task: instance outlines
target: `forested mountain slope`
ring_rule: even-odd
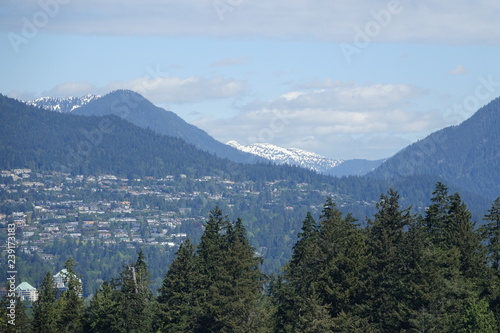
[[[473,116],[457,126],[448,127],[433,133],[427,137],[407,147],[386,161],[379,167],[369,174],[369,177],[379,179],[394,179],[408,176],[429,175],[438,176],[449,184],[493,199],[500,194],[500,99],[499,97],[477,111]]]
[[[116,90],[100,98],[94,100],[74,110],[72,114],[101,116],[108,115],[115,115],[136,125],[143,128],[148,128],[160,134],[180,138],[193,145],[197,148],[211,153],[223,158],[227,158],[233,161],[248,163],[254,163],[263,160],[255,156],[242,152],[232,147],[226,145],[214,139],[204,131],[193,125],[189,124],[172,112],[156,106],[139,94],[129,90]]]

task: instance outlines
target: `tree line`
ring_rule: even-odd
[[[466,206],[458,193],[450,194],[445,184],[437,183],[431,199],[431,204],[423,215],[412,215],[410,208],[400,207],[400,195],[393,189],[379,197],[376,214],[362,226],[351,214],[343,215],[331,198],[327,198],[318,220],[308,213],[304,220],[290,259],[278,276],[265,276],[260,270],[262,259],[250,244],[242,220],[230,221],[217,206],[211,211],[199,244],[195,245],[188,239],[180,246],[156,296],[150,287],[151,280],[144,254],[139,252],[136,262],[124,267],[119,276],[103,283],[86,305],[80,296],[81,285],[74,272],[75,261],[67,260],[68,289],[58,296],[49,272],[41,285],[39,300],[34,304],[32,318],[25,318],[23,329],[10,327],[1,319],[2,331],[45,332],[498,332],[500,325],[500,197],[495,200],[480,227],[476,227]]]

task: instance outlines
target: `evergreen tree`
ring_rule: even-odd
[[[304,299],[304,307],[301,308],[299,312],[298,322],[294,331],[292,332],[311,333],[328,333],[333,331],[334,325],[334,321],[331,316],[329,306],[325,305],[316,292],[308,295],[301,295]]]
[[[194,328],[193,317],[195,319],[199,310],[197,298],[195,293],[199,285],[198,276],[197,263],[195,255],[195,248],[188,237],[180,246],[176,253],[176,257],[170,266],[168,271],[165,276],[162,286],[159,290],[159,295],[157,299],[160,306],[161,324],[162,329],[166,332],[192,332]]]
[[[298,303],[301,299],[299,295],[295,292],[291,284],[285,281],[281,274],[271,281],[269,289],[270,291],[272,303],[275,309],[273,319],[273,323],[272,327],[274,332],[278,333],[293,332],[298,323],[297,309],[299,308]]]
[[[462,200],[459,194],[457,193],[449,197],[450,201],[449,215],[446,236],[446,242],[449,246],[453,246],[457,247],[460,253],[460,270],[465,277],[470,279],[483,277],[486,271],[485,260],[485,253],[481,242],[481,238],[479,234],[475,229],[475,225],[471,220],[471,214]]]
[[[405,231],[414,220],[409,208],[401,210],[399,203],[399,194],[392,188],[387,195],[382,194],[380,200],[376,205],[378,210],[373,221],[369,221],[369,247],[370,253],[368,279],[368,310],[367,314],[376,328],[385,332],[399,331],[408,328],[408,312],[405,300],[405,293],[403,281],[407,280],[408,271],[405,256],[404,258]]]
[[[319,294],[323,304],[330,304],[331,317],[335,317],[344,312],[350,313],[361,303],[363,295],[366,291],[363,279],[366,269],[367,248],[365,236],[357,227],[356,221],[350,214],[343,218],[341,213],[336,207],[332,199],[327,198],[320,221],[318,240],[320,251],[321,265],[318,272],[318,281],[316,289]]]
[[[137,260],[133,265],[126,266],[121,272],[119,282],[120,292],[118,296],[120,315],[123,319],[122,331],[133,333],[153,332],[153,319],[155,316],[155,301],[149,287],[150,283],[150,278],[145,259],[144,254],[141,250],[138,255]]]
[[[499,333],[499,327],[495,321],[495,317],[493,313],[490,309],[487,302],[483,300],[479,300],[475,297],[470,297],[465,301],[464,315],[459,322],[459,328],[456,330],[461,332],[488,333]]]
[[[228,237],[227,233],[230,223],[228,219],[217,206],[210,213],[209,220],[205,225],[205,230],[201,238],[197,251],[200,271],[199,272],[200,285],[196,295],[200,302],[201,312],[197,318],[196,328],[195,332],[214,332],[222,330],[224,325],[218,318],[220,306],[224,297],[221,293],[220,283],[226,278],[224,264],[228,248]]]
[[[487,222],[481,229],[483,239],[485,240],[487,252],[487,259],[490,266],[491,273],[488,282],[488,290],[489,288],[488,296],[490,307],[495,315],[496,316],[497,324],[500,328],[500,196],[494,202],[488,212],[484,217]]]
[[[410,257],[411,275],[416,284],[409,291],[410,302],[412,316],[411,323],[415,329],[426,330],[434,330],[446,332],[455,332],[464,329],[460,324],[461,320],[469,315],[466,313],[468,300],[475,299],[480,300],[479,293],[484,293],[485,287],[484,279],[486,275],[485,256],[479,235],[476,231],[469,211],[457,193],[449,196],[445,185],[438,183],[432,197],[433,203],[427,211],[422,229],[414,228],[410,233],[410,237],[418,237],[408,246],[408,250],[414,254]],[[407,281],[404,286],[410,286]]]
[[[492,207],[488,210],[488,214],[484,216],[484,220],[489,222],[482,227],[482,233],[483,237],[486,241],[488,260],[496,276],[500,278],[500,196],[493,202]]]
[[[59,313],[57,313],[55,304],[57,295],[57,290],[55,286],[54,280],[50,272],[47,272],[39,289],[39,293],[37,301],[34,302],[33,309],[33,320],[32,325],[34,333],[54,333],[58,332],[57,322]]]
[[[224,304],[220,318],[226,323],[226,332],[233,332],[241,330],[248,332],[255,332],[263,326],[262,318],[260,318],[257,306],[262,297],[261,293],[263,276],[259,269],[262,259],[255,256],[255,249],[250,245],[241,219],[238,218],[228,231],[228,248],[225,265],[227,265],[226,272],[228,280],[221,283],[221,288],[228,299]]]
[[[67,260],[65,264],[66,273],[64,279],[65,285],[67,285],[67,290],[63,291],[59,300],[58,301],[58,308],[60,312],[60,315],[58,319],[58,323],[59,331],[71,333],[83,332],[83,324],[84,302],[82,295],[83,293],[81,280],[77,276],[74,267],[76,265],[76,261],[70,257]]]
[[[305,219],[304,218],[301,231],[298,235],[298,240],[293,248],[293,253],[289,263],[285,269],[285,274],[286,278],[293,286],[297,293],[302,294],[306,294],[310,292],[311,285],[316,282],[318,275],[318,270],[320,267],[320,249],[318,243],[319,230],[314,219],[310,213],[308,212]]]
[[[300,320],[303,310],[307,307],[306,302],[305,295],[312,295],[314,286],[317,281],[320,264],[320,251],[318,243],[318,237],[319,231],[315,221],[311,214],[308,212],[303,222],[301,231],[298,235],[298,240],[293,248],[293,253],[289,263],[286,266],[284,270],[284,279],[280,276],[271,286],[271,293],[276,307],[275,320],[275,332],[288,332],[297,330],[299,326],[304,324],[304,320]]]
[[[447,218],[450,206],[450,202],[448,194],[448,189],[446,185],[440,182],[438,182],[435,187],[435,189],[432,194],[434,196],[430,199],[433,203],[428,208],[426,212],[425,222],[425,226],[428,233],[433,243],[439,243],[445,239],[446,226],[447,222]]]
[[[100,288],[92,298],[89,305],[86,310],[85,321],[85,332],[99,333],[102,332],[116,333],[125,332],[125,330],[119,325],[123,319],[119,311],[120,310],[117,295],[118,291],[116,290],[116,286],[112,283],[104,281]]]
[[[16,297],[12,298],[2,297],[0,300],[0,332],[5,333],[14,333],[31,332],[31,321],[26,312],[25,305],[20,297]],[[15,301],[14,305],[12,305],[11,300]],[[11,307],[14,306],[13,312],[11,312]]]
[[[198,247],[199,273],[200,287],[196,292],[199,300],[201,312],[197,319],[195,332],[233,332],[241,330],[255,331],[256,327],[261,325],[256,317],[256,308],[260,295],[262,275],[259,270],[260,259],[255,257],[254,249],[250,246],[241,220],[237,220],[234,224],[230,223],[226,216],[222,216],[222,212],[217,206],[211,213]]]

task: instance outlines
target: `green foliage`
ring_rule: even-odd
[[[84,301],[82,297],[83,292],[82,289],[82,284],[80,280],[77,276],[74,267],[76,265],[76,261],[70,257],[65,264],[66,273],[64,279],[64,281],[67,286],[67,290],[63,291],[56,305],[59,313],[58,318],[58,330],[61,332],[75,333],[79,332],[83,332],[83,323]]]
[[[408,277],[408,273],[405,255],[405,245],[406,229],[414,222],[414,218],[410,213],[409,208],[401,210],[399,202],[399,194],[392,188],[387,195],[382,195],[377,205],[378,211],[373,222],[371,222],[368,231],[370,254],[368,269],[368,289],[367,293],[370,321],[382,331],[392,331],[400,329],[407,329],[405,323],[407,315],[407,305],[404,298],[405,292],[403,283]]]
[[[479,300],[474,297],[466,300],[465,304],[464,315],[461,323],[462,327],[461,331],[469,333],[493,333],[498,332],[499,327],[497,326],[493,312],[489,308],[488,303],[484,300]]]
[[[496,275],[500,278],[500,196],[493,203],[491,208],[488,212],[488,214],[484,216],[484,220],[489,221],[481,228],[482,236],[486,240],[486,244],[488,255],[488,260]]]
[[[263,292],[266,281],[260,270],[262,259],[256,255],[241,219],[231,222],[218,206],[211,211],[198,245],[192,244],[189,238],[180,246],[164,277],[157,299],[151,291],[151,278],[144,251],[139,252],[135,263],[127,265],[109,282],[104,282],[85,307],[81,296],[81,284],[75,272],[75,261],[69,257],[66,263],[68,289],[58,299],[51,273],[47,273],[40,288],[40,299],[34,304],[32,331],[39,332],[247,332],[499,332],[500,286],[495,248],[499,199],[495,201],[485,219],[491,222],[483,227],[481,233],[476,229],[466,205],[458,194],[448,195],[446,186],[438,182],[425,217],[412,215],[409,208],[401,208],[399,193],[392,189],[386,194],[381,195],[373,218],[366,227],[360,227],[350,213],[344,216],[331,198],[327,199],[317,223],[310,212],[306,214],[290,259],[282,274],[269,281],[269,296]],[[488,246],[484,252],[481,235]]]
[[[104,281],[100,288],[92,298],[86,310],[85,317],[85,332],[105,332],[114,333],[123,332],[121,325],[123,322],[123,318],[120,312],[118,293],[114,284]]]
[[[425,218],[410,214],[410,208],[401,209],[399,193],[392,189],[380,197],[374,219],[369,221],[367,228],[359,229],[350,215],[343,218],[331,199],[327,199],[318,225],[309,213],[305,220],[292,256],[282,276],[270,285],[275,309],[274,332],[305,332],[310,327],[315,327],[312,331],[350,332],[488,332],[497,330],[498,284],[495,279],[490,279],[480,238],[468,210],[458,194],[449,196],[445,184],[438,183]]]
[[[184,332],[193,331],[193,320],[196,316],[199,308],[197,299],[195,293],[199,285],[197,261],[195,257],[195,247],[188,238],[185,242],[181,244],[174,260],[165,276],[162,286],[159,290],[159,294],[157,300],[160,306],[160,320],[162,330],[166,332]]]
[[[30,329],[32,326],[31,320],[28,316],[26,309],[27,305],[18,297],[11,298],[3,297],[0,300],[0,332],[5,333],[16,333],[31,332]],[[16,303],[12,303],[13,300]]]
[[[143,333],[152,332],[156,332],[157,324],[153,321],[157,316],[156,301],[153,297],[150,287],[150,278],[143,251],[138,254],[136,262],[132,265],[125,266],[120,274],[120,277],[110,282],[104,282],[100,289],[95,294],[86,310],[85,317],[85,329],[89,332]]]
[[[227,216],[223,216],[222,211],[216,207],[211,213],[197,250],[200,270],[199,274],[200,286],[196,293],[200,302],[200,314],[198,318],[196,331],[205,332],[231,332],[244,328],[251,331],[258,323],[254,315],[259,298],[262,277],[258,267],[261,260],[254,255],[254,249],[249,245],[243,225],[239,219],[234,223],[229,222]]]
[[[54,333],[58,332],[57,322],[60,314],[57,310],[55,302],[56,302],[57,290],[54,283],[54,280],[51,273],[47,272],[39,289],[39,294],[38,299],[34,304],[33,332],[40,333]]]

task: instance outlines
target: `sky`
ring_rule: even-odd
[[[441,128],[461,123],[481,107],[500,95],[500,3],[496,0],[389,0],[270,0],[264,1],[230,0],[2,0],[0,4],[0,93],[21,100],[29,100],[43,96],[64,97],[91,94],[103,95],[117,89],[132,89],[157,105],[174,112],[188,122],[201,128],[221,142],[235,140],[242,144],[271,143],[284,147],[300,148],[332,158],[351,159],[355,158],[376,159],[387,158],[406,146]]]

